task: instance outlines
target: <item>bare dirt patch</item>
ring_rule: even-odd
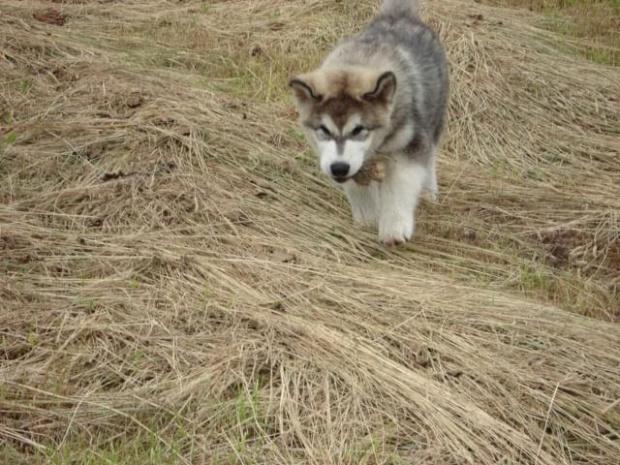
[[[66,21],[66,17],[57,10],[52,8],[47,9],[39,11],[33,13],[33,18],[41,22],[48,24],[59,26],[63,26]]]

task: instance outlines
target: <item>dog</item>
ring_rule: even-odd
[[[292,90],[301,128],[309,143],[320,159],[321,170],[343,186],[355,222],[362,225],[378,227],[378,239],[387,246],[402,245],[413,237],[415,225],[415,212],[420,195],[425,188],[436,201],[438,189],[435,157],[443,133],[449,90],[448,67],[444,49],[438,37],[420,18],[418,0],[383,0],[378,16],[361,33],[338,44],[316,69],[291,79],[289,85]],[[379,154],[386,158],[385,178],[382,183],[372,182],[368,185],[358,185],[352,178],[370,158]]]

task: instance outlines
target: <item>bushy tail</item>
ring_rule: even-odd
[[[418,16],[419,12],[419,0],[384,0],[380,8],[380,14],[386,16]]]

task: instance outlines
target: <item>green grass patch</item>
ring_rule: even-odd
[[[616,66],[620,64],[620,0],[486,0],[490,3],[498,5],[524,8],[543,13],[545,20],[540,24],[543,28],[559,34],[563,37],[578,43],[569,45],[562,42],[557,43],[558,50],[564,53],[576,54],[596,63]]]

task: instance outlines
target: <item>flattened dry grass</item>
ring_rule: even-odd
[[[478,0],[486,3],[524,8],[541,13],[539,24],[544,28],[560,33],[560,39],[556,45],[566,51],[570,50],[595,62],[608,64],[616,66],[620,64],[620,0]]]
[[[461,464],[617,464],[620,457],[620,235],[619,82],[617,70],[558,49],[558,34],[538,27],[538,15],[455,0],[428,3],[423,11],[448,45],[453,86],[450,122],[439,163],[441,202],[421,204],[417,237],[405,250],[387,250],[376,244],[374,231],[354,229],[341,194],[321,176],[298,131],[285,84],[291,74],[313,65],[338,38],[364,25],[377,5],[350,1],[64,2],[51,5],[66,19],[59,26],[32,18],[51,3],[7,0],[0,7],[1,140],[0,171],[0,460],[9,463],[240,463]]]

